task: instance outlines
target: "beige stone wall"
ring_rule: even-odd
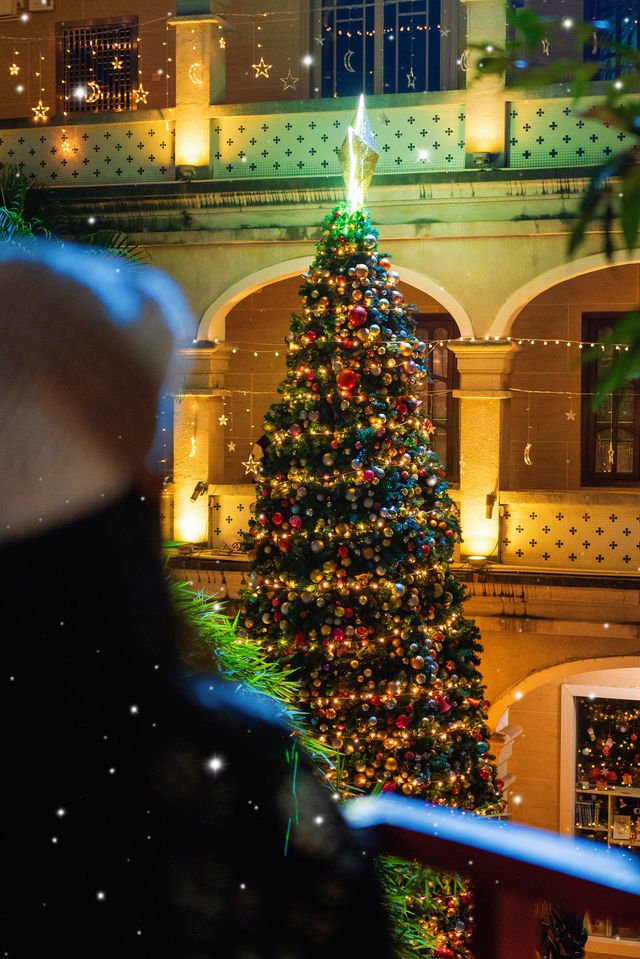
[[[536,340],[535,346],[523,344],[515,360],[511,383],[512,390],[537,391],[512,394],[508,477],[503,478],[502,487],[517,490],[574,490],[580,487],[580,435],[581,383],[580,350],[552,342],[557,338],[575,342],[581,339],[582,312],[595,311],[624,311],[636,306],[640,300],[638,265],[634,264],[594,271],[557,284],[536,297],[522,309],[509,332],[513,339]],[[523,451],[527,441],[532,443],[530,468],[524,464]],[[568,420],[564,414],[571,409],[571,398],[562,391],[571,391],[575,421]],[[527,406],[530,402],[531,432],[527,432]],[[547,348],[537,341],[546,339],[550,342]],[[587,403],[589,398],[583,397],[581,403]]]
[[[290,327],[290,314],[300,308],[298,293],[301,278],[294,277],[271,284],[245,298],[229,312],[226,322],[226,342],[238,351],[231,354],[229,369],[225,382],[230,394],[226,401],[225,410],[230,422],[224,426],[225,445],[224,483],[231,484],[247,482],[247,478],[242,464],[262,434],[262,423],[265,412],[273,402],[278,401],[277,386],[286,374],[287,345],[284,338]],[[442,306],[425,293],[403,284],[406,302],[415,304],[421,312],[444,312]],[[227,449],[230,442],[235,444],[236,450]]]

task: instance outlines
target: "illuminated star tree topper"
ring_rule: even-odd
[[[365,196],[379,157],[373,132],[366,112],[364,95],[361,94],[353,123],[348,129],[338,155],[347,190],[347,198],[352,213],[363,207]]]

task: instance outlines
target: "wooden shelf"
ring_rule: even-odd
[[[613,796],[630,797],[640,797],[640,788],[621,786],[609,787],[605,789],[599,790],[594,787],[576,787],[576,793],[587,793],[602,797],[613,795]]]

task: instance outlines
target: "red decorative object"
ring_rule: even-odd
[[[395,783],[391,781],[387,781],[383,786],[383,792],[392,793],[396,791],[396,787]]]
[[[302,518],[298,515],[293,515],[290,520],[291,526],[296,529],[302,526]]]
[[[371,481],[375,478],[375,474],[373,470],[369,469],[368,469],[364,471],[364,476],[365,480],[370,481]]]
[[[352,369],[346,369],[339,372],[336,377],[336,383],[341,390],[351,391],[356,386],[358,379],[357,375]]]
[[[282,513],[278,512],[277,512],[273,514],[272,519],[273,524],[278,526],[282,524],[283,522],[283,517]]]
[[[354,306],[349,311],[348,316],[348,320],[351,325],[357,328],[362,326],[367,320],[368,314],[366,309],[361,306]]]
[[[406,714],[402,714],[397,717],[395,725],[399,728],[402,729],[406,728],[409,724],[410,720]]]

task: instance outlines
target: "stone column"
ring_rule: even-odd
[[[448,345],[456,356],[461,387],[453,393],[460,401],[460,501],[462,531],[461,558],[473,555],[498,558],[499,522],[498,495],[501,486],[505,489],[506,451],[510,375],[516,348],[511,343],[491,341],[463,341]]]
[[[223,412],[223,400],[226,393],[224,386],[224,374],[228,369],[231,349],[222,345],[205,344],[181,350],[180,355],[185,367],[182,393],[176,398],[174,420],[174,539],[197,543],[207,542],[208,491],[210,483],[221,483],[224,473],[224,429],[218,421]]]
[[[223,15],[227,0],[177,0],[177,14],[167,20],[176,30],[175,74],[176,88],[175,128],[176,132],[176,172],[179,179],[206,178],[210,176],[210,104],[225,101],[225,64],[224,33],[226,22]]]
[[[506,39],[506,21],[504,0],[461,0],[466,9],[467,23],[467,48],[465,55],[467,70],[466,123],[466,150],[468,166],[484,165],[486,161],[497,166],[503,162],[505,129],[505,91],[503,78],[499,76],[488,76],[475,79],[476,64],[482,53],[470,49],[472,44],[494,43],[503,47]]]

